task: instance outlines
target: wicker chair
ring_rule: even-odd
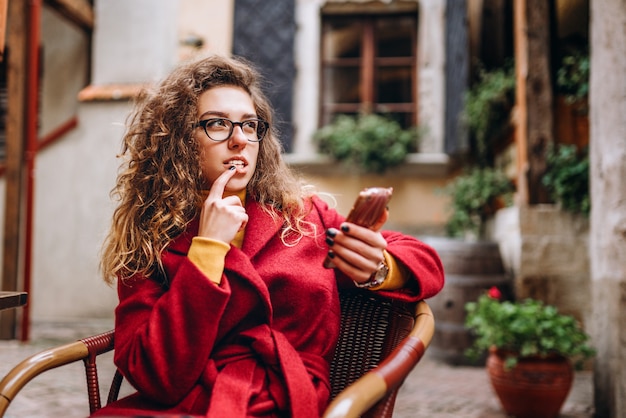
[[[342,314],[341,333],[336,352],[331,368],[332,401],[324,414],[324,418],[351,417],[391,417],[397,392],[407,375],[420,360],[432,338],[434,327],[432,312],[426,303],[408,304],[382,298],[369,291],[356,290],[340,292]],[[21,389],[33,378],[47,370],[78,361],[83,360],[86,372],[89,409],[91,413],[101,408],[100,388],[96,364],[96,356],[114,350],[114,331],[107,332],[43,351],[26,359],[13,368],[0,382],[0,418],[4,415],[10,403]],[[123,377],[117,371],[109,390],[107,404],[117,399]]]

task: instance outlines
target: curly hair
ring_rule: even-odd
[[[183,64],[177,68],[157,86],[142,91],[136,99],[134,108],[127,120],[127,130],[123,138],[122,151],[123,161],[111,196],[120,202],[114,212],[110,230],[104,242],[100,267],[106,282],[112,284],[116,278],[124,279],[137,274],[153,278],[165,284],[166,280],[161,261],[162,252],[187,226],[198,214],[205,182],[200,165],[201,150],[192,133],[197,120],[197,102],[200,94],[213,87],[228,85],[242,88],[250,94],[258,116],[270,123],[270,130],[260,144],[256,169],[247,187],[247,193],[275,218],[283,217],[284,226],[281,238],[288,246],[287,237],[292,237],[291,245],[310,232],[314,226],[303,220],[306,215],[305,198],[311,193],[285,164],[281,156],[282,148],[273,125],[273,111],[262,89],[262,78],[250,63],[241,58],[215,55]]]

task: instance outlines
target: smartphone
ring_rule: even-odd
[[[362,190],[357,197],[346,219],[346,221],[368,228],[372,228],[381,218],[392,196],[393,188],[371,187]],[[325,268],[332,268],[335,266],[327,255],[323,264]]]

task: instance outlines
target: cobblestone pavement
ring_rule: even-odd
[[[451,366],[433,359],[426,355],[410,375],[401,388],[397,399],[394,418],[506,418],[490,386],[484,369],[480,367]],[[35,417],[40,418],[54,417],[72,418],[87,417],[88,409],[83,363],[77,363],[62,368],[51,370],[35,379],[23,389],[9,407],[4,417],[15,418]],[[94,320],[87,323],[60,324],[56,323],[37,324],[32,327],[30,343],[21,343],[17,341],[0,341],[0,376],[4,376],[11,368],[26,357],[51,347],[111,329],[113,322],[106,320]],[[592,375],[590,371],[577,372],[573,388],[563,408],[560,418],[591,418],[593,414]],[[109,353],[98,357],[99,373],[102,382],[109,382],[113,376],[112,355]],[[130,392],[130,387],[122,385],[122,395]]]

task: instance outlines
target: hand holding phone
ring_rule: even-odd
[[[350,222],[370,229],[375,226],[378,222],[382,220],[393,192],[393,188],[371,187],[362,190],[357,197],[354,204],[347,217],[345,222]],[[327,256],[323,264],[325,268],[333,268],[334,266],[331,259]]]

